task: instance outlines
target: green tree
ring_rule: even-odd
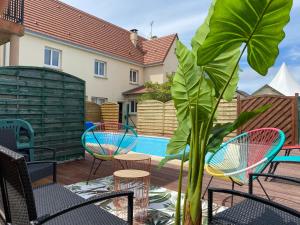
[[[145,83],[145,87],[148,92],[141,95],[138,100],[140,101],[149,100],[157,100],[162,102],[166,102],[172,100],[171,89],[172,83],[173,85],[173,80],[174,74],[171,74],[167,75],[167,81],[161,84],[152,82],[147,82]]]
[[[188,180],[184,206],[183,224],[200,225],[202,220],[201,194],[203,181],[205,154],[209,151],[214,151],[218,149],[225,135],[259,113],[267,110],[268,106],[259,109],[254,112],[244,113],[233,123],[213,126],[218,106],[221,100],[231,101],[237,88],[239,64],[241,57],[246,54],[249,65],[260,75],[266,75],[269,69],[274,63],[279,53],[278,46],[285,36],[283,29],[290,19],[289,15],[292,5],[292,0],[214,0],[204,24],[198,29],[192,40],[192,46],[191,50],[178,41],[176,51],[179,64],[178,69],[174,77],[171,91],[177,112],[178,127],[168,145],[167,152],[172,157],[167,157],[164,162],[171,158],[180,158],[184,161],[189,159]],[[176,225],[180,224],[180,198],[178,198],[176,212]],[[181,192],[182,170],[179,179],[178,191]],[[184,152],[187,145],[191,146],[189,152]]]

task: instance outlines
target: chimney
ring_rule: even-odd
[[[133,29],[131,30],[130,31],[130,39],[134,46],[136,47],[137,46],[138,38],[138,30],[137,29]]]

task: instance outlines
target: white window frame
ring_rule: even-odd
[[[101,97],[92,96],[91,99],[92,102],[98,104],[99,105],[103,104],[109,100],[107,99],[109,98]],[[99,99],[100,102],[98,102]]]
[[[95,60],[94,62],[94,76],[97,77],[103,78],[107,78],[107,63],[104,61],[99,60]],[[95,73],[96,72],[95,69],[95,64],[97,63],[101,64],[100,63],[104,64],[104,74],[102,75],[99,74],[100,69],[99,71],[99,67],[100,68],[98,65],[98,70],[97,72],[99,73]]]
[[[62,58],[62,52],[61,50],[49,47],[46,46],[44,49],[44,66],[47,67],[57,69],[61,69],[61,68],[62,62],[61,64]],[[50,65],[46,64],[45,61],[45,52],[46,50],[50,50],[51,54],[50,55]],[[52,55],[54,51],[57,52],[58,52],[58,66],[54,65],[53,64],[53,59]]]
[[[137,101],[135,100],[130,100],[129,105],[129,114],[133,115],[137,114]],[[132,102],[134,105],[133,109],[132,107]]]
[[[139,82],[139,71],[134,69],[130,69],[130,74],[129,78],[130,84],[138,84]],[[133,76],[133,72],[135,72],[136,76],[136,81],[134,81]]]

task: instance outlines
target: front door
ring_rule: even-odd
[[[118,102],[119,108],[119,123],[123,123],[123,102]]]

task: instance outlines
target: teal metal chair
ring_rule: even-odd
[[[285,135],[281,130],[274,128],[261,128],[245,132],[221,145],[220,149],[207,157],[205,166],[206,172],[212,176],[202,197],[204,196],[211,182],[213,177],[218,177],[232,182],[232,189],[234,189],[234,184],[241,186],[248,183],[250,173],[262,173],[278,153],[282,147],[285,141]],[[264,191],[264,189],[259,180],[258,181]],[[266,191],[265,193],[268,197]]]
[[[97,171],[100,167],[103,161],[112,161],[115,155],[126,154],[134,148],[137,142],[138,135],[135,129],[128,125],[117,123],[99,123],[87,129],[83,134],[81,139],[82,145],[85,149],[87,153],[93,157],[93,162],[89,174],[88,178],[86,183],[88,184],[92,174],[95,175]],[[100,162],[94,171],[94,167],[96,160]]]
[[[24,155],[28,162],[29,161],[34,161],[34,131],[31,125],[27,121],[19,119],[3,119],[1,120],[0,121],[0,129],[10,129],[14,130],[16,137],[16,141],[17,151],[18,151]]]

